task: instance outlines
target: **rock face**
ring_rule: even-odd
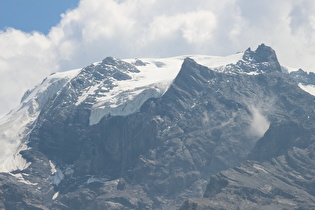
[[[305,148],[292,147],[283,154],[263,162],[259,162],[251,160],[244,163],[237,167],[219,173],[211,178],[204,195],[204,199],[190,199],[185,202],[180,209],[271,209],[315,209],[314,184],[314,177],[315,173],[314,160],[314,143]]]
[[[107,114],[96,123],[90,124],[92,108],[100,96],[117,87],[117,82],[130,79],[129,73],[138,73],[137,66],[145,66],[146,62],[138,61],[134,65],[118,59],[107,58],[97,65],[92,65],[85,68],[46,103],[28,136],[28,149],[21,151],[22,157],[31,164],[23,170],[0,174],[0,207],[10,209],[170,209],[180,209],[257,208],[314,208],[314,175],[315,169],[313,137],[315,129],[313,108],[315,98],[298,87],[298,78],[281,72],[281,67],[273,50],[265,45],[260,45],[256,51],[246,50],[241,61],[213,69],[201,65],[189,58],[185,59],[178,74],[166,92],[159,97],[155,95],[144,102],[136,112],[119,116]],[[83,92],[97,85],[98,89],[85,98]],[[300,78],[309,76],[303,74]]]
[[[289,89],[289,80],[278,80],[277,85],[278,92],[274,96],[273,106],[275,111],[270,117],[270,127],[263,136],[255,144],[245,162],[240,165],[211,176],[202,199],[198,198],[192,198],[185,201],[179,209],[189,209],[315,209],[314,184],[315,166],[314,155],[315,137],[314,110],[310,109],[313,105],[314,101],[314,97],[303,94],[295,88]],[[290,77],[295,81],[304,85],[314,85],[313,74],[300,71],[290,73]],[[286,113],[280,113],[281,106]]]

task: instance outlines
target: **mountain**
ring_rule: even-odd
[[[12,209],[187,209],[280,208],[314,208],[314,156],[313,149],[314,119],[313,73],[307,73],[302,70],[285,72],[285,67],[281,66],[273,49],[263,44],[253,51],[249,48],[245,52],[225,57],[196,55],[159,59],[144,58],[138,59],[120,59],[108,57],[85,68],[51,75],[32,90],[26,92],[19,106],[0,120],[0,139],[2,146],[0,156],[0,208]]]

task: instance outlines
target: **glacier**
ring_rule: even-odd
[[[100,96],[96,96],[97,103],[94,104],[91,110],[90,121],[90,125],[97,124],[105,115],[120,116],[124,116],[129,115],[137,111],[145,101],[151,98],[157,98],[162,96],[168,89],[177,75],[185,58],[189,57],[198,63],[209,68],[218,69],[229,64],[234,64],[243,58],[243,53],[239,53],[234,55],[222,57],[217,56],[197,55],[187,55],[161,59],[148,58],[134,59],[122,59],[123,61],[135,66],[140,72],[127,72],[131,79],[127,80],[118,81],[114,84],[117,86],[104,95]],[[76,104],[79,105],[89,94],[93,94],[97,88],[92,87],[88,91],[84,92]],[[94,63],[97,65],[100,63]]]
[[[48,100],[58,93],[58,91],[74,77],[79,73],[79,70],[73,70],[68,72],[56,73],[51,75],[44,80],[41,84],[37,86],[31,91],[27,91],[23,97],[20,105],[2,118],[0,121],[0,140],[1,144],[0,151],[0,172],[11,172],[17,170],[22,170],[28,167],[29,163],[21,157],[20,151],[27,150],[27,137],[34,126],[42,108],[44,107]]]

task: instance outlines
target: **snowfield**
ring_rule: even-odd
[[[115,88],[111,90],[105,95],[101,96],[97,96],[97,103],[92,106],[90,118],[90,125],[97,124],[100,120],[102,118],[107,115],[118,116],[124,116],[129,115],[137,111],[145,101],[151,98],[157,98],[162,96],[168,89],[179,72],[184,59],[188,57],[194,60],[198,63],[209,68],[213,69],[233,63],[234,64],[243,58],[243,53],[233,55],[224,57],[200,55],[190,55],[158,59],[149,58],[133,59],[123,59],[123,61],[136,66],[140,73],[130,72],[127,74],[132,78],[128,80],[117,81]],[[97,88],[91,88],[88,92],[84,93],[76,105],[78,105],[83,102],[82,98],[86,98],[90,94],[94,94],[94,92]],[[94,63],[97,65],[100,63]]]
[[[54,74],[48,77],[39,85],[32,90],[25,93],[19,106],[3,117],[0,121],[0,141],[1,145],[0,150],[0,172],[11,172],[17,170],[22,170],[28,167],[30,165],[20,156],[20,151],[27,149],[27,136],[35,125],[38,116],[41,110],[48,100],[54,96],[63,86],[79,73],[79,69],[71,71]]]

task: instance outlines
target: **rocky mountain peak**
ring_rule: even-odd
[[[258,48],[254,51],[252,51],[251,48],[249,48],[245,51],[243,56],[243,60],[250,62],[259,63],[264,63],[269,64],[271,68],[268,70],[273,71],[281,72],[281,67],[276,55],[275,51],[270,47],[265,45],[266,44],[262,44],[258,46]]]

